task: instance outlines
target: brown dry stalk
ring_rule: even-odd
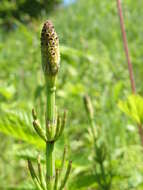
[[[123,42],[124,48],[125,53],[128,65],[128,68],[130,80],[132,92],[134,94],[136,94],[136,87],[134,78],[133,69],[130,56],[129,52],[127,39],[126,34],[124,22],[123,11],[122,12],[121,0],[117,0],[118,16],[119,14],[120,24],[121,30]],[[141,124],[139,124],[138,127],[138,131],[139,133],[142,146],[143,146],[143,129]]]

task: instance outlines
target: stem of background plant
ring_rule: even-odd
[[[95,131],[95,127],[94,116],[94,111],[92,103],[90,97],[87,95],[84,96],[84,100],[85,110],[86,110],[89,121],[91,128],[93,139],[93,141],[94,143],[97,137],[97,131]]]
[[[51,130],[51,137],[54,132],[55,118],[55,89],[56,91],[55,82],[55,77],[51,77],[51,75],[46,81],[46,89],[47,97],[46,114],[46,128],[47,134],[48,136],[48,131]],[[46,166],[47,190],[51,190],[53,189],[53,185],[55,172],[55,166],[54,149],[54,141],[47,141],[46,144]],[[50,129],[47,128],[50,127]]]
[[[130,57],[128,46],[126,34],[124,23],[124,19],[122,10],[121,1],[119,0],[117,0],[118,16],[119,14],[120,22],[121,30],[122,34],[124,49],[128,65],[128,69],[129,73],[131,86],[132,92],[134,94],[136,94],[136,89],[134,77],[133,73],[133,69]],[[143,129],[141,123],[139,126],[138,124],[138,129],[141,142],[141,143],[143,147]]]

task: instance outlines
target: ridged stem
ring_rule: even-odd
[[[53,190],[53,186],[55,171],[55,165],[54,150],[54,142],[47,142],[46,145],[46,178],[47,186],[47,190]]]
[[[47,97],[46,110],[46,128],[47,137],[48,139],[50,135],[52,138],[52,136],[54,131],[55,119],[55,89],[56,91],[55,82],[55,77],[50,77],[47,79],[46,77],[46,93]],[[53,190],[53,186],[55,173],[55,166],[54,149],[54,141],[47,141],[46,144],[46,172],[47,186],[47,190]],[[50,127],[50,129],[47,128]],[[49,133],[50,130],[50,134]]]
[[[48,88],[50,87],[48,85],[47,87],[47,103],[46,108],[47,106],[46,114],[46,118],[50,125],[51,123],[51,125],[54,124],[55,118],[55,87]]]

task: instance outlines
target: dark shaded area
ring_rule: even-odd
[[[10,28],[12,27],[13,21],[15,19],[17,19],[23,22],[27,22],[32,18],[36,18],[42,14],[47,14],[49,15],[52,11],[56,9],[62,1],[63,0],[29,0],[31,1],[27,0],[1,0],[0,5],[0,18],[1,18],[0,22],[1,24]]]

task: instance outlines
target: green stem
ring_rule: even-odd
[[[95,131],[95,123],[93,118],[88,119],[90,120],[90,124],[93,137],[94,143],[96,141],[97,135],[97,131]]]
[[[49,77],[46,82],[47,101],[46,110],[46,127],[47,139],[48,137],[52,138],[54,132],[55,118],[55,88],[56,90],[55,83],[55,77]],[[53,190],[53,185],[55,174],[55,166],[54,149],[54,141],[47,141],[46,144],[46,170],[47,186],[47,190]],[[47,128],[50,127],[50,129]]]
[[[103,189],[107,189],[108,190],[109,188],[109,186],[106,180],[105,167],[104,169],[103,161],[99,162],[101,173],[102,176],[100,184]]]
[[[46,172],[47,186],[47,190],[51,190],[53,189],[53,185],[55,172],[55,167],[54,152],[54,142],[47,142],[46,145]]]
[[[53,78],[50,79],[52,80],[48,79],[47,80],[46,86],[47,96],[47,100],[46,113],[46,117],[47,121],[51,123],[52,124],[54,124],[55,116],[55,89],[56,91],[55,83],[55,79]]]

